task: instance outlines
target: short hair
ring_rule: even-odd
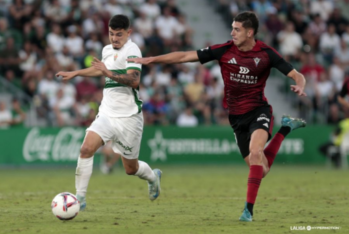
[[[254,35],[256,35],[258,31],[259,23],[259,21],[255,13],[250,11],[246,11],[239,14],[234,18],[234,21],[239,22],[241,22],[243,27],[246,28],[252,28],[254,31]]]
[[[130,22],[128,17],[124,15],[115,15],[110,19],[109,23],[109,27],[113,29],[114,30],[121,29],[128,30],[130,25]]]

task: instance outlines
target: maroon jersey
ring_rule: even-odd
[[[232,41],[222,44],[214,45],[197,51],[199,59],[202,64],[212,60],[218,60],[225,86],[224,88],[224,92],[230,115],[241,115],[253,110],[258,107],[268,105],[268,101],[264,94],[264,89],[272,67],[274,67],[286,75],[294,68],[288,63],[271,47],[256,39],[256,44],[251,51],[239,51]]]
[[[339,94],[343,99],[346,95],[349,95],[349,78],[347,78],[344,82],[341,90]]]

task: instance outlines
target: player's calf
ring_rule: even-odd
[[[269,166],[263,163],[262,167],[263,165],[263,178],[267,175],[270,170]]]

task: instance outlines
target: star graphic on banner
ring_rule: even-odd
[[[160,160],[162,161],[166,161],[167,157],[166,152],[166,141],[163,137],[162,132],[159,130],[157,130],[153,139],[149,139],[148,142],[148,144],[151,149],[151,155],[150,157],[152,161]]]

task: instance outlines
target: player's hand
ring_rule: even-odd
[[[298,96],[306,96],[308,95],[304,92],[304,88],[301,87],[297,85],[291,85],[291,91],[292,91],[298,94]]]
[[[106,77],[110,76],[111,72],[106,68],[105,64],[96,58],[94,57],[92,62],[91,65],[96,69],[102,72],[104,76],[108,76]]]
[[[140,64],[147,65],[151,63],[152,62],[152,58],[150,57],[145,57],[143,58],[131,58],[125,59],[129,62],[132,62]]]
[[[69,72],[61,71],[56,74],[57,79],[58,77],[62,77],[62,80],[69,80],[75,77],[76,76],[76,72],[75,71]]]

